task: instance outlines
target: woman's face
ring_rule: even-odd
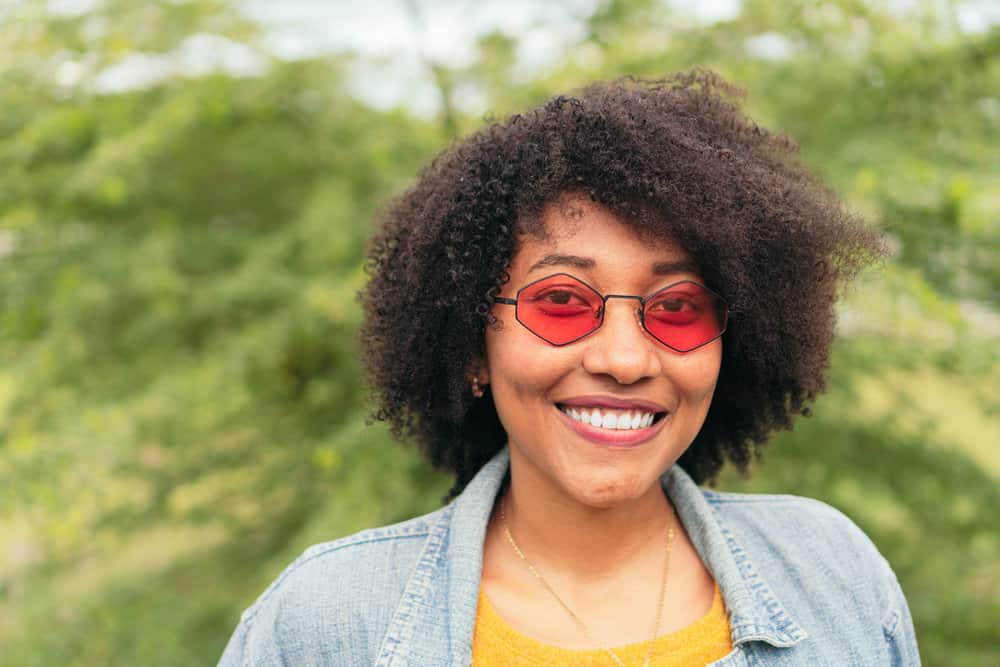
[[[514,306],[495,304],[493,314],[504,322],[499,331],[487,326],[485,378],[490,384],[498,415],[507,433],[517,484],[595,507],[613,507],[645,495],[691,443],[705,420],[719,373],[721,357],[721,338],[685,354],[666,348],[642,329],[634,299],[609,299],[606,304],[604,322],[595,333],[560,348],[549,344],[516,321]],[[683,279],[702,281],[684,248],[667,241],[644,241],[606,209],[588,199],[574,199],[567,205],[546,207],[542,220],[548,238],[523,237],[509,268],[510,279],[501,292],[502,297],[514,298],[519,288],[542,277],[561,272],[570,273],[603,294],[647,295]],[[650,427],[635,429],[606,428],[627,418],[631,425],[648,412],[656,412],[658,419]],[[598,426],[593,426],[595,410],[599,410]],[[576,418],[564,411],[571,406]],[[586,412],[590,424],[582,423]]]

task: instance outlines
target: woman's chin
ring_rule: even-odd
[[[651,484],[644,480],[629,476],[601,476],[597,478],[577,481],[568,490],[571,496],[580,504],[597,509],[609,509],[629,504],[642,498],[648,491]],[[656,479],[652,483],[658,483]]]

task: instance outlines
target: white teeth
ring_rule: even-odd
[[[562,411],[573,419],[592,426],[613,430],[629,430],[649,427],[655,419],[655,413],[640,411],[603,410],[599,408],[587,408],[579,409],[572,407],[562,407]]]

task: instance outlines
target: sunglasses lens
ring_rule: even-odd
[[[563,345],[585,336],[600,325],[603,300],[594,290],[571,276],[558,274],[529,285],[519,292],[517,307],[517,318],[526,327],[541,338],[555,345]]]
[[[682,352],[692,350],[720,336],[726,327],[726,307],[722,299],[702,286],[692,282],[681,282],[657,293],[647,300],[644,311],[644,320],[647,331],[669,347]]]

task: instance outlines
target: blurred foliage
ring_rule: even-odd
[[[582,37],[556,62],[526,77],[518,62],[519,35],[486,34],[472,64],[425,63],[443,101],[439,118],[420,118],[405,109],[376,110],[351,97],[347,74],[359,55],[286,62],[268,55],[259,28],[221,0],[103,0],[72,14],[33,0],[0,3],[0,445],[0,642],[3,665],[210,664],[217,659],[241,612],[285,564],[309,544],[430,510],[438,504],[448,484],[379,426],[367,425],[354,339],[364,243],[378,208],[455,135],[482,123],[457,102],[470,94],[499,116],[588,81],[620,74],[655,76],[702,63],[752,91],[746,102],[750,115],[799,141],[805,161],[888,235],[895,257],[845,294],[828,396],[792,431],[775,439],[749,481],[725,473],[719,487],[814,495],[843,509],[865,529],[894,566],[910,601],[926,665],[1000,664],[1000,397],[1000,260],[1000,30],[962,33],[949,2],[896,6],[857,0],[746,0],[735,18],[704,23],[653,0],[607,0],[583,18]],[[138,56],[176,65],[178,48],[205,34],[241,46],[263,63],[254,73],[188,72],[117,91],[99,85],[109,69]],[[399,6],[419,19],[419,2]]]

